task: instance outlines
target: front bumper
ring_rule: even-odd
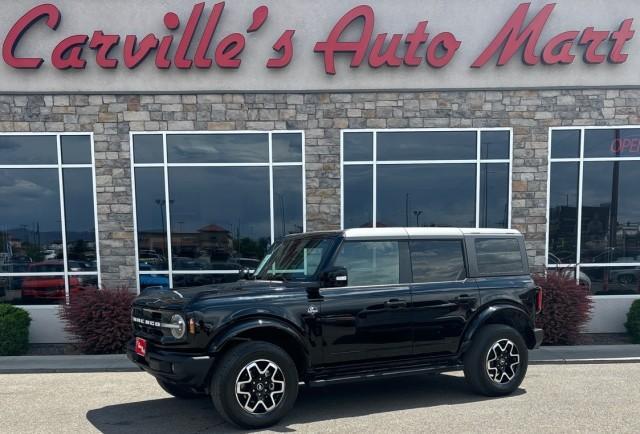
[[[535,344],[533,349],[536,349],[540,347],[544,338],[544,333],[543,329],[537,328],[534,329]]]
[[[207,382],[208,376],[214,361],[213,357],[205,354],[181,353],[166,351],[155,348],[150,342],[148,345],[146,355],[143,357],[135,353],[135,338],[128,343],[126,353],[128,358],[139,367],[143,370],[164,381],[189,387],[199,391],[204,390],[208,387]]]

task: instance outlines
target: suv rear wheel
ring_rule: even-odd
[[[471,345],[464,357],[464,373],[466,379],[475,392],[489,396],[500,396],[509,394],[516,390],[524,379],[528,365],[528,350],[524,340],[520,333],[510,326],[493,324],[482,327],[474,337]]]
[[[296,365],[288,354],[278,346],[266,342],[255,341],[242,343],[228,351],[214,369],[211,387],[212,400],[219,414],[227,421],[246,429],[269,427],[278,422],[293,406],[296,400],[298,391],[298,375]]]
[[[167,382],[157,378],[157,382],[164,391],[173,396],[182,399],[192,399],[201,398],[203,395],[192,391],[189,389],[176,384]]]

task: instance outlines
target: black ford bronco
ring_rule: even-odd
[[[522,382],[528,366],[528,350],[541,345],[543,333],[534,327],[535,316],[542,306],[542,290],[535,286],[529,274],[523,236],[515,230],[428,228],[380,228],[311,233],[289,236],[274,246],[252,275],[233,283],[176,290],[149,289],[136,299],[131,310],[135,337],[128,347],[128,357],[140,367],[155,376],[160,386],[173,397],[186,398],[210,395],[218,412],[227,420],[245,428],[265,427],[276,423],[294,406],[300,383],[315,386],[371,378],[463,369],[471,389],[484,395],[497,396],[512,393]]]

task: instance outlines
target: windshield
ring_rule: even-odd
[[[271,251],[263,260],[256,270],[255,275],[256,279],[269,280],[281,280],[285,281],[296,280],[307,280],[315,276],[321,263],[330,250],[334,242],[334,238],[295,238],[285,240],[279,244],[275,245]]]

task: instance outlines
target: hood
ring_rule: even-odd
[[[242,280],[230,283],[177,289],[157,288],[150,288],[142,292],[140,296],[136,298],[134,305],[160,309],[183,310],[187,305],[202,302],[207,300],[242,297],[257,297],[278,291],[282,291],[291,288],[299,287],[299,284],[284,283],[280,281]]]

